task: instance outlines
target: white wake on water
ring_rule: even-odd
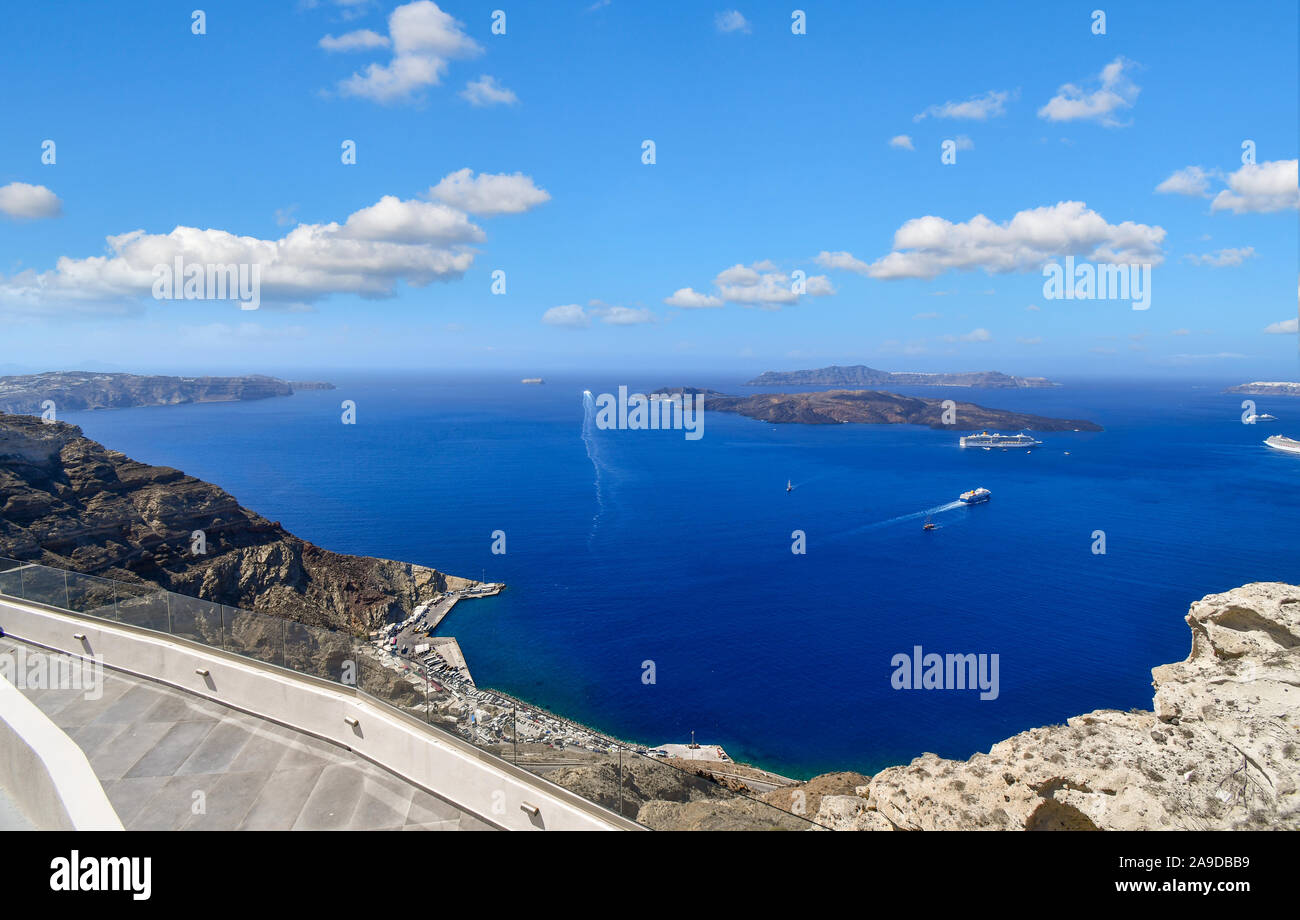
[[[595,423],[596,406],[590,390],[583,390],[584,416],[582,430],[582,436],[589,458],[593,465],[595,479],[594,483],[597,505],[597,509],[593,517],[588,544],[589,550],[605,508],[602,481],[602,465],[599,459],[595,432],[596,428]]]
[[[862,526],[847,532],[844,536],[849,536],[882,528],[905,521],[914,520],[944,513],[964,506],[964,502],[958,501],[951,502],[921,511],[898,516],[882,521]]]

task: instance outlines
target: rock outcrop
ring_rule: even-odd
[[[784,394],[764,394],[742,397],[688,387],[656,389],[655,394],[670,396],[703,394],[705,410],[734,413],[771,423],[824,424],[918,424],[937,429],[962,430],[1102,431],[1102,427],[1091,421],[1053,418],[987,407],[965,402],[955,402],[951,425],[945,422],[945,400],[914,397],[876,390],[845,390]]]
[[[992,388],[1030,388],[1053,387],[1059,385],[1043,377],[1019,377],[996,371],[955,373],[886,372],[862,365],[845,366],[832,365],[828,367],[784,372],[766,372],[742,385],[747,386],[790,386],[812,385],[848,387],[911,386],[950,386]]]
[[[235,607],[273,614],[309,624],[359,632],[405,614],[436,592],[467,587],[476,582],[408,563],[332,553],[305,541],[242,506],[226,491],[171,468],[142,464],[83,436],[78,427],[19,415],[0,415],[0,556],[131,582],[151,583],[176,592]]]
[[[1300,587],[1281,583],[1255,583],[1194,602],[1186,618],[1194,638],[1188,659],[1153,669],[1154,711],[1096,711],[1069,719],[1066,724],[1032,729],[994,745],[989,752],[961,762],[926,754],[907,765],[881,770],[858,796],[823,796],[816,820],[836,829],[889,829],[1122,830],[1145,829],[1300,829]]]
[[[246,401],[291,395],[297,389],[333,389],[333,385],[326,383],[289,382],[264,375],[225,377],[186,377],[116,373],[70,372],[50,372],[39,374],[0,377],[0,412],[19,414],[42,414],[51,404],[56,417],[62,412],[212,402]]]

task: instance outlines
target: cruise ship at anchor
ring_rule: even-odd
[[[997,433],[990,433],[984,431],[979,434],[960,437],[960,444],[961,448],[983,448],[987,450],[995,448],[1031,448],[1037,446],[1041,446],[1042,442],[1037,440],[1030,436],[1023,433],[1012,436],[1008,436]]]
[[[1284,436],[1279,435],[1275,435],[1266,439],[1264,442],[1267,446],[1289,453],[1300,454],[1300,442]]]

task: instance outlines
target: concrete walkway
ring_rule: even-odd
[[[85,690],[20,689],[82,748],[127,830],[238,830],[265,829],[337,830],[454,830],[491,829],[489,825],[344,748],[164,685],[106,670],[102,697],[88,700]],[[19,644],[0,638],[0,655],[13,655]],[[27,655],[48,653],[27,645]]]

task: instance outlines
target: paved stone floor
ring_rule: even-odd
[[[85,690],[20,689],[83,749],[127,830],[234,830],[271,829],[328,830],[491,830],[491,826],[345,749],[265,720],[147,680],[104,669],[102,697],[88,700]],[[0,654],[14,654],[19,644],[0,638]],[[28,654],[46,652],[28,645]]]

